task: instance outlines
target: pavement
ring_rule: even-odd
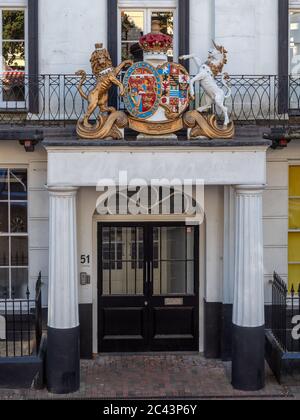
[[[0,390],[0,400],[13,400],[78,399],[94,399],[99,400],[128,399],[132,400],[147,399],[197,399],[201,400],[214,399],[252,399],[283,400],[300,399],[300,383],[291,388],[279,385],[268,366],[266,370],[266,388],[258,392],[242,392],[232,389],[230,376],[231,364],[216,360],[207,360],[198,354],[168,354],[142,355],[136,354],[134,355],[99,355],[93,361],[81,361],[81,387],[79,392],[66,396],[58,396],[50,394],[45,390],[40,391],[34,390]]]

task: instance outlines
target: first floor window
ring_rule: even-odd
[[[119,57],[122,61],[129,59],[135,60],[135,62],[143,60],[143,51],[139,45],[139,40],[141,36],[151,32],[152,22],[157,20],[160,22],[161,32],[168,35],[175,36],[177,32],[175,28],[177,24],[176,15],[176,8],[164,8],[164,1],[160,1],[161,7],[157,8],[151,7],[151,2],[149,2],[149,7],[139,8],[138,6],[138,2],[120,1],[119,5],[126,4],[133,7],[128,7],[120,8],[120,24],[121,28],[120,33],[119,50],[120,48]],[[177,41],[174,37],[174,48],[167,53],[170,61],[177,59],[177,49],[176,45]]]
[[[2,94],[1,102],[10,105],[10,103],[21,102],[25,102],[25,91],[24,82],[26,67],[26,16],[25,9],[18,9],[0,8],[0,44],[2,85],[1,96]]]
[[[27,179],[27,169],[0,168],[0,299],[6,298],[12,298],[21,299],[25,298],[28,284],[28,202]]]
[[[290,290],[294,285],[294,289],[297,290],[300,284],[300,180],[300,166],[290,166],[289,171],[289,239],[288,243],[289,251],[289,286]]]

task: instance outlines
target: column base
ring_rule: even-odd
[[[47,351],[46,372],[47,389],[50,393],[57,394],[69,394],[78,391],[80,387],[80,338],[80,328],[78,327],[71,329],[55,329],[48,327]]]
[[[235,389],[243,391],[259,391],[265,387],[265,327],[249,328],[233,325],[233,342],[232,375],[232,384]]]
[[[233,305],[231,304],[223,304],[222,311],[222,322],[221,345],[221,355],[222,361],[223,361],[227,362],[232,360],[232,329]]]

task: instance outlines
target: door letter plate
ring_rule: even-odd
[[[183,298],[166,298],[165,301],[165,306],[183,306],[184,302],[183,303]]]

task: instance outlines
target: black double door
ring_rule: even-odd
[[[198,351],[199,343],[199,228],[176,224],[98,224],[98,271],[99,275],[98,294],[99,292],[98,309],[99,352],[133,352],[156,351]]]

